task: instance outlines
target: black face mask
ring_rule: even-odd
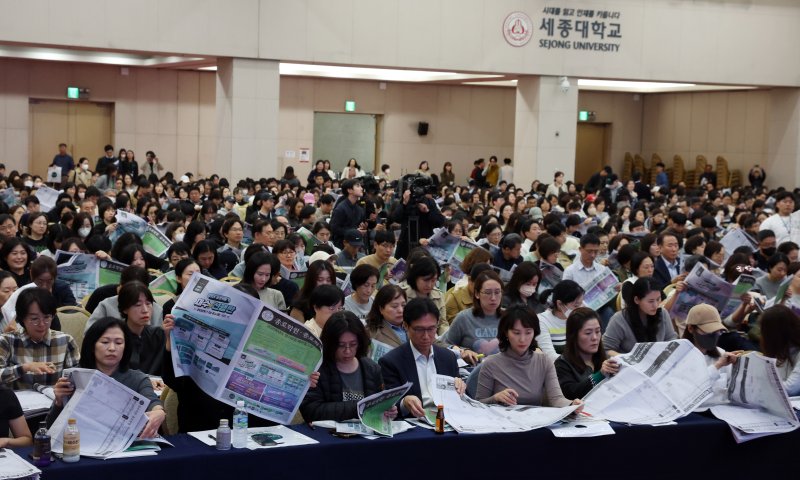
[[[768,258],[775,254],[777,250],[776,247],[769,247],[771,248],[766,248],[762,249],[762,252],[764,256]]]
[[[699,329],[695,331],[695,335],[694,335],[697,345],[706,351],[711,351],[717,348],[717,341],[719,337],[719,334],[701,334]]]

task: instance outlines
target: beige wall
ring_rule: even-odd
[[[29,98],[64,100],[68,85],[90,88],[92,101],[114,103],[114,146],[135,149],[139,163],[143,162],[146,150],[154,150],[167,169],[177,172],[198,171],[209,174],[214,170],[215,120],[215,80],[214,73],[130,68],[127,76],[121,75],[119,67],[51,62],[40,62],[0,59],[0,161],[4,161],[9,169],[28,170],[29,134]],[[97,156],[91,159],[93,169],[96,158],[102,155],[102,145],[97,145]],[[54,155],[58,148],[53,145]]]
[[[764,164],[768,149],[770,94],[768,90],[704,93],[657,94],[644,96],[642,155],[648,160],[653,153],[658,153],[669,167],[675,154],[682,155],[687,169],[694,168],[696,155],[704,155],[713,163],[719,154],[727,158],[730,169],[740,169],[745,175],[753,164]]]
[[[578,106],[579,110],[595,111],[597,123],[611,123],[611,141],[607,159],[615,172],[621,172],[625,152],[639,152],[642,146],[641,142],[642,134],[642,115],[645,96],[628,93],[615,93],[584,91],[578,96]]]
[[[451,161],[458,179],[463,182],[470,173],[474,159],[496,155],[501,159],[512,156],[514,140],[514,88],[498,88],[388,83],[385,90],[380,90],[378,82],[312,79],[282,76],[279,127],[279,156],[284,156],[284,151],[312,147],[314,111],[343,112],[345,100],[356,100],[358,113],[383,115],[380,154],[380,162],[390,164],[394,175],[415,170],[421,160],[427,160],[433,172],[441,172],[444,162]],[[297,174],[304,178],[316,158],[312,150],[310,164],[299,163],[299,159],[282,158],[283,166],[293,165]],[[418,136],[417,125],[421,120],[429,123],[428,136]]]
[[[618,53],[539,49],[541,13],[546,6],[568,6],[562,2],[543,0],[253,0],[208,1],[190,0],[143,0],[135,2],[84,0],[77,2],[0,0],[0,41],[110,49],[313,62],[544,75],[562,75],[636,79],[800,86],[800,62],[793,61],[800,38],[800,6],[795,0],[757,0],[678,2],[671,0],[577,0],[568,3],[570,8],[619,11],[623,35]],[[502,22],[509,13],[519,10],[528,14],[533,20],[533,39],[523,47],[508,46],[502,34]]]

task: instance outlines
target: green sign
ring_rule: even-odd
[[[589,121],[590,116],[590,112],[588,111],[579,111],[579,118],[578,116],[579,121]]]
[[[356,102],[352,100],[349,100],[345,101],[345,111],[348,112],[354,112],[356,109]]]
[[[70,99],[79,99],[80,95],[80,88],[78,87],[67,87],[67,98]]]

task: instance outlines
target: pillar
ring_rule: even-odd
[[[800,157],[800,88],[775,88],[770,91],[770,100],[767,130],[768,136],[767,154],[762,166],[766,173],[766,184],[773,188],[783,186],[790,190],[800,184],[800,167],[797,162]],[[752,165],[747,165],[742,168],[743,184],[748,185],[747,175]]]
[[[217,137],[216,158],[216,173],[233,181],[248,177],[257,179],[263,177],[279,177],[278,142],[279,86],[280,85],[279,62],[270,60],[227,58],[219,58],[217,64],[216,101],[216,133]]]
[[[562,89],[558,77],[545,77],[524,76],[519,78],[516,93],[514,156],[514,184],[528,190],[532,181],[537,179],[546,184],[552,183],[554,171],[559,170],[565,172],[565,180],[570,180],[574,178],[577,125],[578,95],[577,79],[570,79],[571,86],[567,89]]]

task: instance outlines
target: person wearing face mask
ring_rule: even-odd
[[[676,340],[677,336],[667,311],[660,307],[661,297],[661,290],[652,277],[642,277],[635,282],[630,290],[625,292],[625,298],[626,308],[613,315],[603,336],[603,342],[609,356],[614,356],[629,352],[636,343]]]
[[[692,307],[687,314],[686,323],[686,329],[683,334],[683,338],[691,341],[696,348],[702,353],[706,362],[708,375],[712,383],[712,396],[697,408],[703,408],[727,402],[728,381],[731,376],[731,365],[737,361],[738,353],[729,353],[717,346],[720,335],[728,331],[721,322],[720,314],[715,307],[705,304],[700,304]]]
[[[768,259],[774,255],[777,251],[776,244],[777,246],[776,235],[774,231],[767,229],[763,229],[758,232],[758,250],[755,251],[753,255],[756,260],[758,268],[763,271],[768,271],[769,267]]]
[[[570,280],[561,280],[554,288],[543,291],[540,296],[541,303],[548,303],[549,308],[538,315],[542,332],[547,333],[550,338],[551,344],[541,343],[540,348],[553,361],[563,352],[566,344],[566,329],[567,319],[573,310],[583,305],[584,290],[577,282]]]
[[[537,266],[532,262],[528,261],[524,261],[517,266],[513,273],[511,278],[506,286],[502,304],[503,308],[508,308],[513,305],[518,304],[526,306],[538,314],[544,312],[546,308],[539,300],[536,294],[541,274]]]
[[[92,184],[92,179],[93,173],[90,169],[89,161],[85,156],[79,159],[79,166],[71,171],[68,177],[68,181],[74,183],[76,186],[81,185],[88,186]]]

